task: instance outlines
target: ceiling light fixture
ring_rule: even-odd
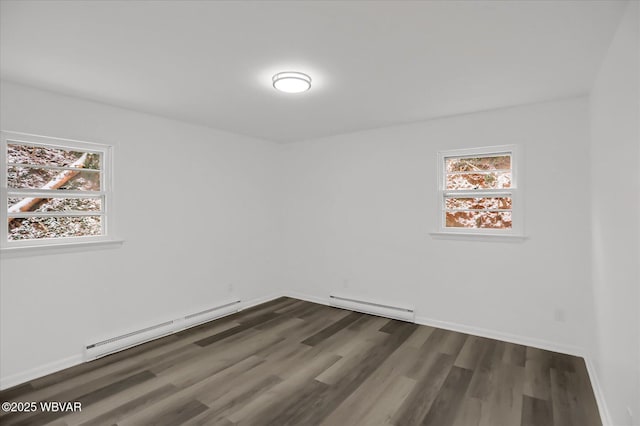
[[[301,72],[295,72],[289,71],[287,72],[282,72],[275,74],[272,78],[274,88],[282,92],[289,93],[300,93],[309,90],[311,86],[311,77]]]

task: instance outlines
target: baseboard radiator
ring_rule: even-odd
[[[329,296],[330,298],[330,304],[334,306],[360,312],[412,322],[415,322],[415,314],[413,308],[389,305],[371,301],[360,300],[355,298],[333,294]]]
[[[183,316],[147,327],[122,334],[86,345],[85,350],[85,360],[87,361],[99,358],[143,343],[178,332],[185,329],[225,316],[238,311],[240,306],[240,300],[234,300],[227,303]]]

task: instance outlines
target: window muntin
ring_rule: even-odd
[[[0,238],[3,247],[14,247],[26,245],[51,245],[74,242],[103,240],[108,239],[108,207],[110,195],[110,170],[111,148],[105,145],[8,132],[2,132],[1,150],[3,159],[0,163],[2,174],[2,223]]]
[[[503,146],[441,152],[438,156],[439,168],[439,188],[440,224],[439,228],[441,232],[469,233],[511,234],[521,230],[521,221],[514,223],[514,212],[517,208],[516,159],[516,146]],[[515,218],[522,218],[516,213]]]
[[[69,212],[80,211],[102,212],[102,196],[95,196],[90,198],[86,197],[81,198],[75,197],[51,197],[47,203],[39,203],[29,210],[35,212],[46,212],[65,211]],[[26,203],[32,202],[32,198],[28,197],[9,197],[7,208],[9,209],[13,208],[17,213],[18,211],[17,207]]]

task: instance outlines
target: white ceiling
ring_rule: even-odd
[[[588,92],[626,3],[622,1],[340,1],[293,2],[146,1],[1,1],[0,60],[2,78],[67,94],[279,142],[288,142],[400,123],[581,94]],[[313,76],[313,89],[302,95],[279,94],[271,86],[271,75],[286,70],[300,70]]]

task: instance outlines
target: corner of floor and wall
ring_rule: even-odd
[[[117,234],[126,241],[118,248],[83,250],[63,249],[20,255],[3,253],[0,262],[0,383],[3,389],[83,361],[85,344],[199,311],[229,300],[241,300],[241,308],[285,295],[328,304],[331,292],[414,307],[418,322],[585,357],[605,426],[640,425],[640,311],[639,273],[640,207],[638,73],[638,2],[630,2],[603,62],[591,94],[282,145],[62,95],[6,81],[0,85],[0,121],[1,129],[111,144],[115,151],[115,218]],[[515,143],[522,147],[522,179],[526,202],[523,213],[527,239],[515,242],[435,239],[429,233],[437,226],[435,155],[442,150]],[[189,167],[189,181],[167,171]]]

